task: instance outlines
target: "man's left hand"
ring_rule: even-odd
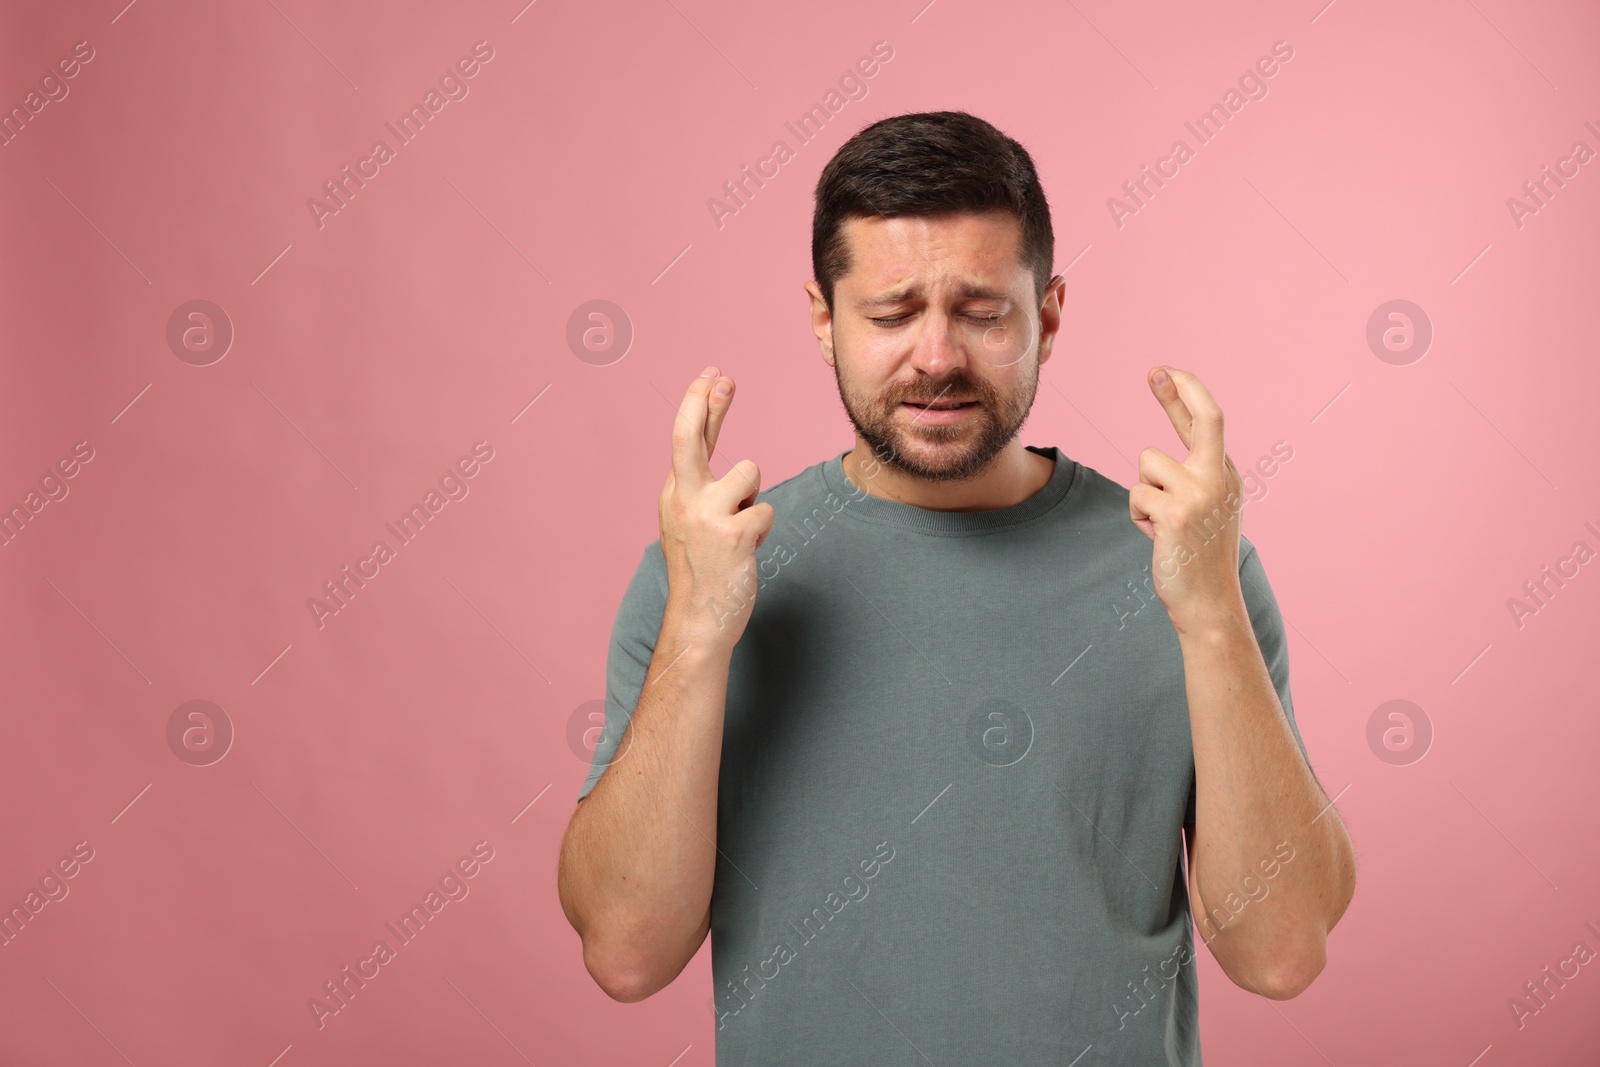
[[[1224,448],[1224,413],[1198,377],[1183,369],[1161,366],[1153,368],[1146,380],[1165,410],[1189,455],[1181,462],[1153,445],[1139,454],[1140,482],[1129,490],[1130,519],[1154,542],[1152,569],[1156,588],[1179,635],[1248,616],[1239,580],[1239,550],[1243,504],[1242,479]]]

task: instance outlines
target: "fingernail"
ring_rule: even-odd
[[[731,385],[726,381],[719,381],[714,387],[713,391],[714,395],[721,397],[726,396],[731,392]]]
[[[714,366],[708,366],[699,377],[714,377],[717,373],[717,368]]]
[[[1164,385],[1168,383],[1169,379],[1167,372],[1163,369],[1158,369],[1154,376],[1154,380],[1157,385]]]

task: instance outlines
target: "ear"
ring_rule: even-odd
[[[813,280],[806,283],[803,288],[810,296],[810,315],[813,332],[817,339],[824,362],[831,367],[835,362],[832,328],[832,316],[818,283]]]
[[[1061,327],[1065,285],[1063,275],[1055,275],[1047,285],[1044,300],[1040,309],[1040,335],[1038,361],[1041,365],[1047,361],[1053,350],[1053,343]]]

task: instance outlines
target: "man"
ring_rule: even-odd
[[[647,546],[617,615],[608,661],[605,729],[563,844],[558,887],[591,975],[612,998],[636,1002],[671,982],[711,932],[718,1064],[1200,1064],[1193,918],[1223,971],[1239,986],[1278,1000],[1297,996],[1324,967],[1326,938],[1354,892],[1353,851],[1338,814],[1312,774],[1292,715],[1284,625],[1255,547],[1240,534],[1240,478],[1224,449],[1222,411],[1196,376],[1154,367],[1148,383],[1188,452],[1183,461],[1148,447],[1131,491],[1060,452],[1017,442],[1060,327],[1064,280],[1055,275],[1049,210],[1028,152],[988,123],[959,111],[901,115],[868,126],[841,147],[818,179],[809,295],[813,328],[856,432],[855,446],[764,491],[749,459],[715,479],[708,464],[733,398],[733,380],[712,367],[688,387],[672,432],[671,467],[659,501],[661,538]]]

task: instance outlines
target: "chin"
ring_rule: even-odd
[[[942,439],[910,438],[900,435],[895,444],[896,451],[917,469],[920,477],[936,480],[957,480],[971,477],[981,465],[975,466],[975,457],[980,449],[972,442],[955,438]]]

